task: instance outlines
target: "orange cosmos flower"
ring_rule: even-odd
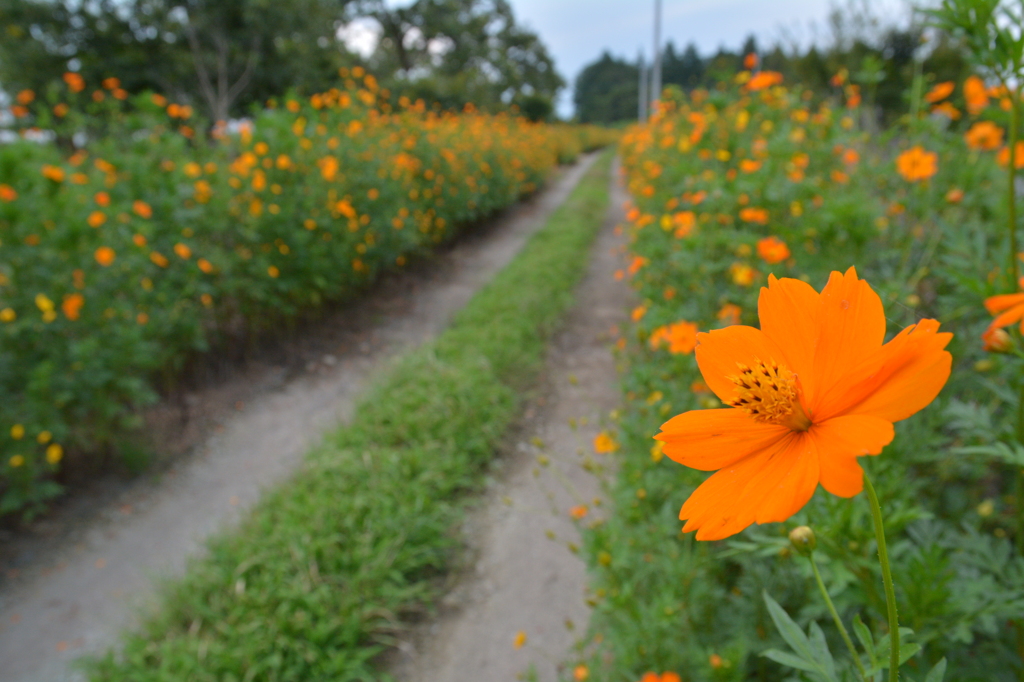
[[[966,79],[963,89],[967,107],[970,114],[975,115],[979,113],[988,106],[989,98],[984,82],[979,76],[971,76]]]
[[[953,93],[955,86],[953,81],[947,81],[936,84],[924,97],[925,101],[933,104],[942,101]]]
[[[964,136],[967,145],[972,149],[990,151],[999,148],[1003,143],[1003,130],[997,125],[989,121],[982,121],[974,123]]]
[[[63,79],[71,91],[75,93],[81,92],[85,87],[85,82],[81,75],[73,72],[67,72],[63,75]]]
[[[141,217],[147,219],[152,216],[152,209],[149,204],[141,200],[137,200],[133,202],[133,211]]]
[[[757,67],[759,63],[759,59],[757,54],[752,52],[745,55],[743,62],[744,68],[749,71],[751,71]]]
[[[740,307],[735,304],[725,303],[716,315],[717,319],[723,322],[727,325],[732,325],[739,324],[740,321],[741,311]]]
[[[693,211],[681,211],[674,214],[672,220],[675,226],[674,235],[677,238],[684,238],[689,236],[692,232],[696,224],[697,217]]]
[[[783,83],[783,78],[782,74],[774,71],[761,71],[750,78],[744,87],[749,91],[759,91]]]
[[[962,189],[958,188],[952,188],[946,193],[945,197],[947,202],[956,204],[961,202],[964,197],[964,193]]]
[[[0,184],[0,201],[9,202],[16,200],[18,195],[15,189],[6,184]]]
[[[733,263],[729,269],[729,273],[732,280],[735,284],[742,286],[750,286],[758,274],[751,266],[741,263]]]
[[[951,120],[959,120],[963,114],[953,105],[947,101],[936,105],[932,108],[931,113],[944,115]]]
[[[739,216],[743,221],[756,223],[759,224],[767,224],[770,215],[766,209],[753,207],[749,207],[741,210]]]
[[[572,518],[576,520],[579,520],[585,517],[588,513],[588,508],[584,505],[577,505],[570,508],[569,513]]]
[[[111,248],[107,246],[102,246],[97,248],[94,254],[95,260],[101,265],[105,267],[109,266],[114,262],[116,255],[115,251]]]
[[[605,454],[615,452],[619,446],[609,433],[605,431],[603,431],[594,438],[593,445],[596,453],[601,454]]]
[[[628,268],[628,272],[630,277],[634,276],[638,271],[649,263],[649,259],[643,256],[635,255],[632,260]]]
[[[896,162],[898,171],[908,182],[916,182],[930,178],[937,173],[937,162],[938,158],[936,153],[926,151],[922,146],[916,146],[898,155]]]
[[[65,175],[64,170],[59,167],[50,165],[44,165],[41,170],[42,175],[51,181],[59,183],[63,182]]]
[[[75,293],[65,296],[61,307],[65,315],[69,320],[73,321],[79,318],[81,309],[84,304],[84,297],[79,293]]]
[[[1015,146],[1015,152],[1014,165],[1016,169],[1024,168],[1024,142],[1018,142]],[[997,156],[997,163],[1002,166],[1007,166],[1009,163],[1009,147],[1007,146],[1002,148]]]
[[[745,173],[753,173],[760,169],[762,162],[758,160],[744,159],[740,161],[739,167],[741,171]]]
[[[696,324],[683,320],[657,328],[652,334],[649,340],[650,347],[656,350],[666,343],[669,345],[669,352],[673,354],[689,354],[694,350],[696,343],[698,328]]]
[[[801,280],[769,277],[769,287],[761,289],[759,303],[760,329],[738,325],[698,335],[696,358],[707,385],[730,408],[690,411],[669,420],[655,438],[663,442],[664,455],[685,466],[715,472],[684,503],[679,517],[686,521],[684,532],[697,530],[697,540],[714,540],[732,536],[754,523],[782,522],[800,510],[813,495],[819,483],[830,493],[849,498],[863,490],[863,473],[856,457],[879,454],[894,437],[893,423],[911,416],[932,402],[949,377],[952,357],[944,349],[953,335],[938,332],[938,321],[923,319],[883,345],[887,325],[881,299],[852,267],[844,274],[835,271],[820,294]]]
[[[993,330],[1009,326],[1020,321],[1022,334],[1024,331],[1024,293],[998,295],[987,298],[984,304],[989,313],[997,316],[992,321],[985,333],[989,338]],[[1017,282],[1024,290],[1024,276]],[[987,345],[989,339],[983,335]]]
[[[762,239],[757,242],[757,248],[758,256],[768,264],[775,264],[783,261],[789,258],[791,253],[784,241],[775,236],[770,236]]]
[[[646,672],[639,682],[681,682],[681,679],[679,675],[673,672],[665,672],[660,675],[654,672]]]

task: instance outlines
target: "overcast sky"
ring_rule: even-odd
[[[654,0],[510,0],[519,22],[538,33],[553,55],[558,70],[570,84],[560,103],[559,113],[571,115],[571,84],[580,70],[607,49],[615,55],[635,59],[641,47],[649,60],[652,53]],[[737,49],[748,34],[754,33],[762,46],[773,43],[785,36],[795,38],[805,45],[827,34],[826,18],[835,0],[663,0],[663,39],[672,40],[680,49],[692,40],[704,55],[721,46]],[[871,0],[874,11],[882,16],[897,17],[904,15],[904,0]]]

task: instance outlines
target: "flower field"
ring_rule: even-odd
[[[629,263],[616,277],[630,281],[641,301],[619,346],[627,362],[625,407],[595,448],[622,454],[610,512],[583,513],[595,611],[575,679],[606,680],[874,680],[889,676],[892,622],[881,566],[891,567],[900,619],[904,679],[1017,680],[1024,674],[1024,374],[1020,342],[1019,247],[1005,227],[1013,218],[1008,163],[1024,167],[1024,153],[1008,150],[1018,96],[973,77],[965,83],[940,83],[923,95],[900,125],[881,134],[867,126],[859,90],[838,74],[831,98],[783,83],[780,74],[744,72],[727,87],[668,98],[647,124],[629,129],[620,147],[633,204],[628,207]],[[767,448],[773,428],[824,443],[812,461]],[[889,555],[881,564],[871,500],[877,489]],[[827,433],[822,420],[839,412],[847,422]]]
[[[54,479],[62,464],[117,450],[127,433],[139,426],[138,408],[154,401],[195,353],[240,342],[366,286],[384,269],[402,266],[410,257],[535,190],[557,164],[609,141],[608,133],[592,128],[534,124],[513,116],[476,113],[442,114],[402,98],[393,109],[373,78],[358,68],[343,71],[340,88],[305,99],[288,97],[232,131],[221,125],[207,142],[191,109],[152,94],[130,98],[113,78],[94,85],[68,73],[62,86],[45,93],[20,92],[12,109],[24,138],[54,137],[47,145],[23,139],[0,146],[0,397],[0,514],[34,510],[60,490]]]

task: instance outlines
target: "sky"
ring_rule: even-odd
[[[558,108],[561,115],[572,115],[571,83],[583,67],[597,58],[605,48],[617,56],[635,60],[641,47],[649,60],[652,56],[654,0],[510,0],[518,22],[538,33],[552,54],[558,70],[571,86],[562,95]],[[761,46],[796,40],[805,47],[816,40],[823,42],[827,35],[827,17],[836,0],[662,0],[663,12],[662,36],[664,41],[673,40],[679,50],[692,41],[703,55],[716,51],[721,45],[736,50],[748,34],[756,35]],[[905,16],[904,3],[900,0],[872,0],[871,5],[875,14],[893,18]]]

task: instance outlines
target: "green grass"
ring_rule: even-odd
[[[192,562],[185,576],[167,587],[159,613],[124,641],[123,652],[84,662],[92,680],[144,682],[366,680],[383,678],[373,660],[407,625],[409,616],[429,609],[444,572],[452,566],[461,543],[455,529],[471,494],[480,490],[483,475],[520,408],[520,394],[536,380],[550,333],[558,324],[587,265],[590,246],[606,215],[610,153],[605,154],[517,257],[471,300],[449,329],[434,342],[406,356],[368,392],[357,409],[351,425],[331,433],[292,479],[264,498],[238,530],[212,540],[207,558]]]

